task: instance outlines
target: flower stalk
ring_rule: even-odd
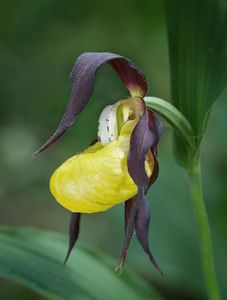
[[[198,224],[200,248],[202,264],[203,271],[207,288],[208,295],[210,300],[219,300],[221,299],[218,285],[214,263],[213,254],[212,242],[210,230],[208,217],[204,201],[201,179],[201,168],[199,155],[190,166],[188,169],[188,173],[190,180],[190,188],[193,208],[197,223]]]

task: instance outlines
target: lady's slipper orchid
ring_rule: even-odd
[[[66,262],[73,247],[78,237],[80,217],[81,213],[91,213],[104,211],[119,203],[125,202],[125,239],[120,253],[118,269],[123,267],[129,245],[134,231],[143,248],[158,271],[162,273],[149,248],[148,239],[148,229],[150,221],[150,214],[149,205],[145,196],[150,186],[156,179],[158,174],[157,145],[162,134],[162,126],[156,114],[146,109],[143,98],[147,92],[147,81],[143,73],[128,59],[119,55],[110,53],[83,53],[76,61],[71,74],[72,92],[64,115],[57,129],[47,142],[37,150],[35,154],[39,154],[50,146],[65,133],[85,106],[92,94],[96,72],[103,63],[107,63],[111,65],[121,78],[130,94],[128,99],[121,100],[114,104],[106,107],[101,114],[96,142],[83,152],[68,159],[55,171],[50,180],[50,191],[60,204],[71,212],[69,249],[65,261]]]

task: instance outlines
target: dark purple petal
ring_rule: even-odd
[[[129,219],[131,212],[133,206],[135,201],[135,197],[134,197],[130,199],[125,202],[125,232],[126,234],[127,227],[129,220]]]
[[[149,181],[148,188],[157,180],[159,173],[159,165],[156,154],[153,153],[154,163],[154,167],[151,177],[150,176]],[[152,152],[152,149],[151,150]]]
[[[120,251],[118,265],[116,269],[117,272],[121,272],[123,268],[125,261],[128,249],[131,241],[135,226],[135,221],[137,210],[137,202],[138,202],[137,198],[139,194],[138,192],[138,195],[134,197],[127,201],[126,207],[127,213],[125,210],[125,217],[126,215],[125,221],[127,222],[125,230],[125,235],[123,244]]]
[[[131,136],[130,143],[130,150],[128,156],[128,170],[131,177],[135,183],[139,187],[143,187],[147,188],[149,183],[148,177],[145,168],[145,163],[146,157],[148,152],[155,142],[155,134],[150,131],[148,124],[148,120],[147,111],[145,110],[141,118],[134,129]]]
[[[79,233],[79,229],[81,214],[79,213],[71,213],[70,218],[69,236],[69,246],[67,254],[64,261],[64,263],[65,265],[67,261],[74,246],[78,238]]]
[[[159,118],[157,114],[154,112],[150,112],[152,111],[147,110],[148,118],[148,125],[150,130],[155,136],[155,141],[153,147],[156,147],[159,141],[163,134],[163,127],[162,123]]]
[[[134,129],[131,136],[130,145],[130,150],[128,156],[128,170],[131,177],[137,186],[138,188],[138,193],[136,197],[136,214],[133,225],[134,224],[138,240],[146,253],[147,253],[151,261],[159,272],[162,273],[151,252],[149,247],[148,240],[148,231],[150,220],[150,211],[148,203],[145,196],[147,192],[149,187],[156,179],[158,175],[159,168],[156,153],[157,144],[162,134],[162,127],[160,122],[156,115],[145,110],[141,118]],[[150,149],[154,157],[154,169],[152,174],[149,180],[145,168],[145,159]]]
[[[50,146],[67,131],[81,111],[82,111],[92,95],[96,73],[100,66],[105,63],[109,63],[115,70],[124,83],[129,92],[132,94],[136,91],[140,91],[140,94],[136,96],[145,97],[147,90],[147,82],[145,77],[141,70],[128,59],[117,54],[105,52],[101,53],[94,53],[85,53],[78,57],[75,63],[70,77],[71,81],[72,89],[68,104],[63,117],[57,129],[54,133],[35,153],[35,155],[39,154]]]
[[[145,197],[145,196],[139,198],[138,206],[135,223],[135,228],[137,237],[141,245],[144,250],[148,255],[151,261],[160,274],[163,275],[163,274],[160,268],[154,258],[151,252],[149,247],[148,236],[150,220],[150,210],[148,202]]]
[[[155,182],[158,176],[159,172],[159,165],[157,157],[157,145],[163,134],[163,127],[162,123],[159,118],[157,114],[153,112],[149,111],[147,111],[148,113],[148,124],[150,131],[154,134],[155,138],[155,140],[153,144],[150,149],[154,157],[154,167],[153,172],[149,180],[149,187]]]

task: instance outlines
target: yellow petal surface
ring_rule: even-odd
[[[130,135],[122,135],[115,141],[103,146],[98,142],[80,154],[72,157],[66,161],[55,171],[50,180],[50,188],[51,192],[57,201],[65,208],[73,212],[91,213],[95,212],[104,211],[117,204],[125,201],[134,196],[137,192],[137,187],[128,173],[127,166],[127,157],[129,149]],[[153,170],[153,160],[149,159],[149,164],[146,160],[146,170],[149,177]]]

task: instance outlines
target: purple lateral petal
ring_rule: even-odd
[[[144,250],[148,255],[150,260],[162,276],[163,274],[159,266],[155,260],[153,256],[149,247],[148,236],[149,227],[150,221],[150,210],[148,202],[144,196],[139,199],[138,206],[135,223],[135,228],[137,237],[141,245]]]
[[[156,147],[163,134],[163,127],[162,123],[159,118],[157,114],[154,112],[150,112],[152,111],[147,110],[148,118],[148,125],[151,132],[155,135],[155,139],[153,147]]]
[[[115,70],[124,83],[129,92],[132,94],[136,91],[140,91],[140,95],[136,96],[145,97],[148,88],[145,76],[139,68],[128,59],[117,54],[105,52],[99,53],[94,53],[85,53],[79,56],[75,63],[70,77],[72,89],[68,104],[62,119],[61,120],[57,129],[54,133],[34,154],[35,155],[39,154],[50,146],[65,133],[85,106],[92,95],[96,73],[100,66],[105,63],[109,63]]]
[[[74,246],[78,238],[79,233],[79,229],[81,214],[79,213],[71,213],[70,218],[69,235],[69,246],[67,254],[64,261],[64,263],[65,265],[67,261]]]
[[[135,197],[134,197],[130,199],[125,202],[125,232],[126,234],[127,227],[129,220],[130,214],[135,201]]]
[[[151,177],[150,176],[149,181],[148,188],[157,180],[159,173],[159,165],[156,154],[153,153],[154,161],[154,167]],[[152,152],[152,149],[151,150]]]
[[[149,180],[149,187],[155,182],[158,176],[159,172],[159,165],[157,157],[157,145],[163,134],[163,127],[162,123],[159,118],[157,114],[153,112],[147,110],[148,116],[148,125],[150,130],[154,135],[155,139],[153,144],[150,149],[154,157],[154,169],[152,174]]]
[[[131,177],[135,183],[139,187],[145,187],[145,190],[149,183],[145,168],[145,161],[147,153],[155,142],[155,136],[150,130],[148,124],[148,120],[147,111],[145,110],[141,118],[134,129],[131,136],[130,143],[130,150],[128,156],[128,170]]]
[[[116,270],[117,272],[121,272],[123,268],[125,261],[128,249],[131,241],[135,226],[135,221],[137,210],[137,197],[139,196],[136,196],[127,201],[128,203],[125,208],[125,219],[126,223],[125,228],[125,235],[123,244],[120,251],[118,264]]]
[[[156,115],[145,110],[141,118],[134,129],[131,136],[130,145],[130,150],[128,156],[128,170],[131,177],[137,186],[138,188],[138,193],[136,197],[136,202],[137,206],[135,219],[134,220],[134,224],[137,236],[138,239],[144,250],[148,255],[151,261],[159,272],[162,273],[151,252],[149,248],[148,239],[148,231],[150,220],[150,211],[148,203],[145,196],[147,192],[149,187],[157,178],[159,169],[156,154],[156,150],[157,144],[162,134],[162,127]],[[154,169],[151,177],[148,179],[145,168],[145,162],[147,154],[150,149],[153,153],[154,159]]]

